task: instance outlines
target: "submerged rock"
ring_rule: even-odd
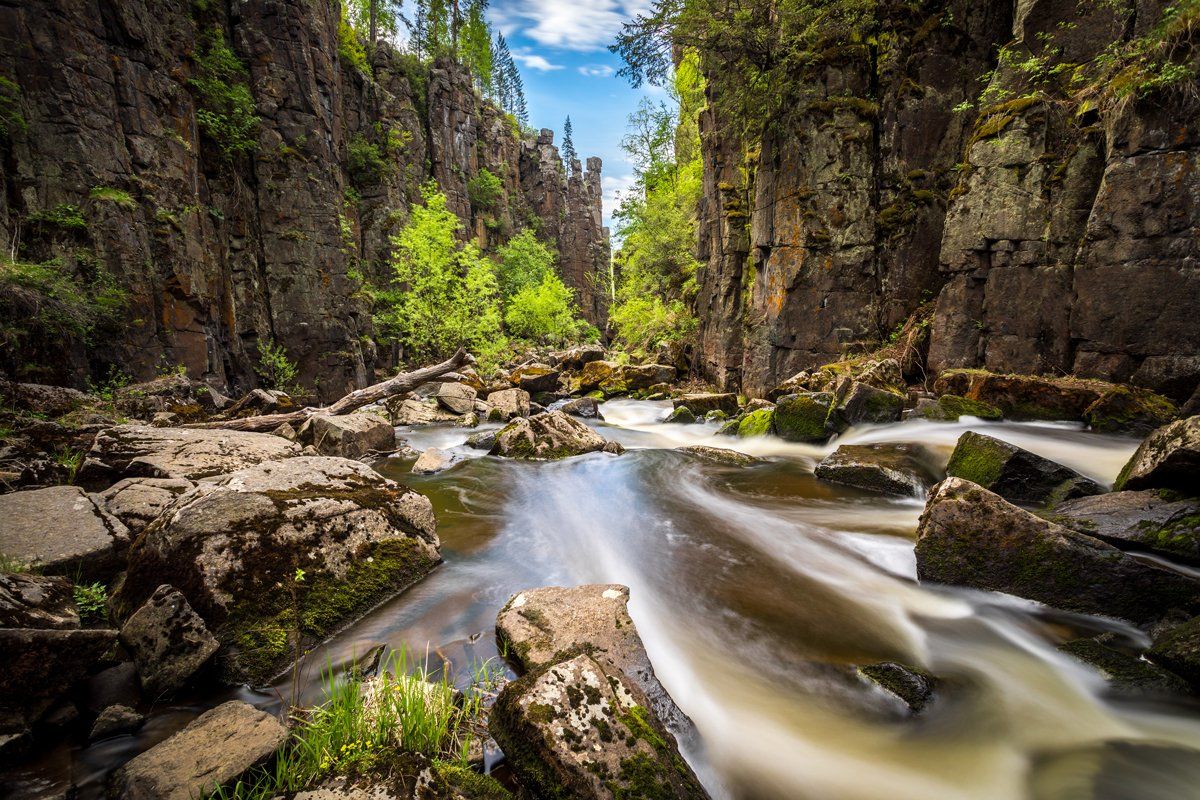
[[[1168,490],[1151,489],[1139,491],[1122,491],[1075,499],[1056,505],[1051,519],[1067,526],[1117,545],[1158,550],[1168,555],[1200,560],[1200,498],[1188,498]]]
[[[762,460],[735,450],[698,445],[676,448],[680,452],[687,453],[703,460],[725,465],[739,467],[746,467],[761,463]]]
[[[871,491],[902,496],[919,496],[938,481],[939,476],[933,466],[934,456],[927,448],[916,444],[874,444],[870,445],[843,445],[816,465],[815,474],[820,479]]]
[[[919,580],[1009,593],[1070,611],[1120,617],[1142,625],[1160,619],[1176,608],[1193,613],[1200,605],[1200,581],[1135,558],[1099,540],[1035,516],[971,482],[951,476],[937,486],[930,495],[918,526],[916,551]]]
[[[1156,430],[1145,439],[1120,473],[1114,488],[1131,490],[1157,488],[1173,489],[1191,495],[1200,495],[1200,416],[1193,416],[1170,424]]]
[[[224,703],[202,714],[182,730],[134,758],[114,773],[109,781],[112,794],[131,800],[193,800],[229,783],[252,768],[264,763],[283,745],[288,730],[274,717],[244,702],[235,700]]]
[[[968,430],[960,437],[946,469],[947,475],[970,481],[1013,502],[1036,504],[1043,503],[1055,503],[1083,496],[1098,494],[1105,490],[1100,485],[1069,468],[1003,441]]]
[[[155,699],[179,690],[218,650],[219,644],[180,592],[171,585],[160,586],[120,630],[120,641],[129,650],[135,661],[141,685],[147,696]]]
[[[120,557],[128,546],[130,537],[126,526],[102,508],[96,498],[75,486],[55,486],[0,495],[0,554],[46,573],[68,575],[86,580],[107,580],[119,569]]]
[[[1196,689],[1200,691],[1200,616],[1192,619],[1157,636],[1147,655],[1152,660],[1184,678]]]
[[[448,469],[460,461],[451,452],[437,448],[429,448],[422,452],[413,466],[411,471],[416,474],[434,474]]]
[[[698,417],[703,417],[712,412],[717,411],[730,416],[738,413],[739,407],[737,395],[732,393],[689,393],[673,400],[674,408],[686,407]]]
[[[27,574],[0,573],[0,628],[76,629],[80,627],[80,617],[74,601],[71,581],[64,577]]]
[[[430,500],[384,478],[359,462],[338,458],[305,456],[259,465],[201,483],[178,499],[172,510],[150,526],[131,550],[127,577],[116,598],[118,607],[130,610],[148,598],[167,575],[223,643],[232,647],[227,667],[232,674],[258,681],[267,678],[290,657],[289,632],[294,629],[293,592],[299,605],[305,643],[319,640],[370,606],[422,578],[440,560],[438,538]]]
[[[312,444],[321,455],[358,459],[370,452],[389,452],[395,449],[396,441],[394,428],[387,420],[368,412],[358,412],[349,414],[333,416],[323,415],[315,416],[305,422],[298,432],[299,440],[306,444]]]
[[[192,480],[224,474],[261,463],[297,456],[302,451],[298,445],[271,434],[209,429],[164,428],[124,425],[103,430],[98,434],[80,474],[81,484],[106,487],[124,477],[180,478]]]
[[[536,797],[564,797],[612,800],[619,798],[707,798],[706,792],[679,753],[674,738],[656,719],[642,690],[623,673],[588,655],[578,655],[563,662],[543,667],[504,687],[492,711],[489,728],[523,785]]]
[[[1185,695],[1191,693],[1187,682],[1178,676],[1149,662],[1110,646],[1104,641],[1104,637],[1072,640],[1060,646],[1060,650],[1094,667],[1108,680],[1113,691],[1124,694],[1150,694]]]
[[[621,452],[620,444],[610,442],[584,423],[559,411],[550,411],[527,418],[518,418],[498,432],[490,454],[514,458],[549,460],[579,455],[603,450],[607,452]]]
[[[924,709],[933,698],[936,679],[924,671],[892,662],[881,662],[858,667],[858,672],[864,677],[904,702],[913,713],[918,713]]]
[[[490,451],[495,444],[497,435],[499,430],[492,430],[480,431],[468,437],[465,443],[468,447],[475,449],[486,450]]]

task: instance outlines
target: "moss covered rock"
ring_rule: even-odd
[[[853,425],[864,424],[885,424],[899,421],[905,402],[905,397],[893,391],[879,388],[857,381],[847,379],[838,385],[835,395],[835,405],[827,420],[827,426],[834,432],[838,432]]]
[[[815,474],[820,479],[869,491],[902,496],[920,496],[940,478],[934,464],[934,455],[921,445],[899,443],[901,444],[844,445],[816,465]]]
[[[534,798],[590,798],[594,800],[615,800],[619,798],[707,798],[706,792],[679,753],[674,738],[655,717],[643,692],[627,675],[602,660],[585,654],[536,670],[505,687],[492,710],[489,727],[522,784]]]
[[[495,442],[489,453],[495,455],[512,458],[550,460],[574,456],[604,450],[608,452],[622,452],[620,445],[607,440],[586,424],[560,411],[550,411],[527,418],[519,418],[510,423],[497,434]]]
[[[1055,521],[1124,548],[1157,550],[1168,556],[1181,556],[1200,562],[1200,498],[1190,498],[1169,490],[1151,490],[1114,492],[1071,500],[1054,507],[1051,518]]]
[[[739,420],[732,420],[720,429],[719,434],[726,434],[728,430],[733,430],[740,438],[770,435],[774,430],[774,411],[770,409],[761,409],[747,414]]]
[[[1110,645],[1103,637],[1072,640],[1060,646],[1060,650],[1094,667],[1108,680],[1113,691],[1124,694],[1152,694],[1185,695],[1191,693],[1187,682],[1173,673]]]
[[[1003,413],[998,407],[985,403],[971,400],[957,395],[947,394],[940,397],[933,403],[919,408],[917,415],[928,419],[942,421],[957,421],[960,417],[967,416],[988,420],[997,420],[1003,418]]]
[[[727,466],[746,467],[762,463],[762,460],[735,450],[698,445],[677,448],[679,452],[683,452],[700,459]]]
[[[931,493],[918,526],[916,552],[919,580],[1009,593],[1071,611],[1125,618],[1140,624],[1159,620],[1176,608],[1192,614],[1200,607],[1200,581],[1135,558],[1099,540],[1038,517],[969,481],[951,477],[939,484]]]
[[[713,412],[720,412],[727,417],[735,414],[740,410],[737,395],[732,393],[690,393],[673,400],[674,408],[686,407],[698,416],[703,417]]]
[[[147,599],[163,580],[171,580],[224,646],[229,677],[257,681],[268,679],[287,663],[298,643],[301,649],[320,640],[379,601],[406,588],[425,575],[441,560],[435,522],[430,500],[384,478],[358,462],[338,458],[302,457],[260,464],[201,484],[180,496],[131,548],[128,575],[115,600],[117,608],[127,614]]]
[[[1200,416],[1193,416],[1170,424],[1156,430],[1145,439],[1122,470],[1115,484],[1114,489],[1138,489],[1161,488],[1170,489],[1194,496],[1200,495]]]
[[[510,380],[515,386],[532,394],[547,392],[554,392],[558,389],[561,372],[545,364],[534,363],[522,366],[515,370],[510,376]]]
[[[1144,436],[1156,429],[1173,421],[1178,413],[1178,408],[1172,401],[1146,389],[1114,385],[1084,411],[1084,421],[1094,430],[1098,432],[1131,434]]]
[[[1073,470],[1006,442],[968,430],[960,437],[946,468],[947,475],[970,481],[1013,502],[1036,504],[1061,501],[1104,492],[1103,487]]]
[[[620,365],[613,361],[595,360],[584,364],[582,369],[576,379],[575,385],[576,391],[587,393],[599,390],[602,383],[612,380],[612,376],[619,369]]]
[[[1194,687],[1200,690],[1200,617],[1195,617],[1157,637],[1147,655],[1150,659],[1186,679]]]
[[[685,424],[691,424],[697,421],[696,416],[688,406],[678,406],[673,409],[664,422],[668,423]]]
[[[819,443],[828,440],[835,431],[830,429],[829,422],[830,412],[834,404],[834,396],[829,392],[797,394],[781,397],[777,402],[774,414],[774,431],[785,440],[795,442]]]
[[[933,698],[936,680],[933,676],[922,670],[893,662],[882,662],[859,666],[858,671],[863,677],[900,699],[914,713],[918,713],[924,709]]]

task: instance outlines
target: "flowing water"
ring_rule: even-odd
[[[1134,698],[1109,692],[1101,675],[1055,649],[1067,639],[1109,631],[1129,647],[1146,644],[1145,634],[1120,622],[1057,612],[1010,596],[917,585],[912,542],[923,500],[887,498],[820,482],[811,473],[816,462],[840,443],[925,442],[947,458],[961,432],[972,429],[1012,442],[1109,484],[1137,445],[1134,440],[1090,434],[1076,425],[917,421],[849,431],[827,447],[796,445],[772,438],[742,440],[715,436],[715,425],[664,425],[670,404],[614,400],[603,405],[602,433],[630,448],[623,456],[597,454],[550,463],[506,462],[462,447],[469,432],[452,426],[400,431],[416,447],[450,447],[469,459],[439,476],[411,476],[410,461],[389,458],[376,468],[431,496],[437,510],[445,563],[419,585],[380,607],[305,660],[302,683],[306,700],[318,700],[322,666],[346,664],[378,642],[427,654],[463,681],[472,662],[495,656],[494,617],[511,594],[528,587],[615,581],[632,587],[631,611],[661,681],[696,728],[681,735],[686,755],[714,797],[927,800],[945,798],[1124,798],[1144,800],[1200,797],[1200,705],[1184,700]],[[163,709],[143,732],[86,748],[63,749],[29,774],[71,769],[76,780],[97,785],[107,769],[166,735],[215,699],[208,696]],[[885,660],[919,665],[942,678],[935,701],[913,717],[894,697],[859,678],[852,665]],[[672,449],[688,443],[732,447],[765,459],[750,469],[720,466]],[[278,693],[236,693],[264,707],[278,706]]]

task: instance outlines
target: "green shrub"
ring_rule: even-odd
[[[91,199],[103,202],[109,202],[127,210],[132,209],[137,207],[137,203],[130,193],[120,189],[109,187],[98,186],[93,188],[89,195]]]
[[[296,382],[298,375],[298,369],[296,363],[288,358],[285,349],[269,339],[260,339],[257,346],[259,359],[255,369],[256,373],[267,388],[293,393],[297,391]]]
[[[501,180],[487,169],[483,167],[475,177],[471,178],[467,184],[467,192],[472,208],[478,211],[488,211],[494,209],[502,195],[503,189]]]
[[[195,58],[197,73],[188,83],[196,95],[198,103],[196,118],[201,131],[216,144],[224,156],[231,160],[239,156],[253,152],[257,147],[256,133],[260,119],[255,113],[254,99],[246,82],[247,70],[226,42],[221,30],[212,30],[202,39],[201,48]]]
[[[682,302],[678,300],[666,300],[655,294],[625,294],[610,309],[610,319],[626,347],[635,354],[649,354],[659,345],[686,340],[695,334],[698,322]]]
[[[351,25],[344,16],[339,20],[338,29],[338,52],[343,62],[347,63],[364,76],[370,76],[371,72],[366,49],[352,25]]]
[[[127,299],[125,291],[116,286],[110,275],[98,270],[90,282],[57,261],[38,264],[0,260],[0,338],[1,350],[14,354],[31,348],[40,343],[60,350],[71,341],[86,341],[98,325],[116,320]]]
[[[508,334],[527,340],[552,345],[560,345],[579,340],[586,333],[589,326],[579,318],[572,292],[554,272],[547,272],[539,285],[523,287],[507,303],[504,319]],[[597,338],[598,334],[593,327],[590,338]]]
[[[348,168],[352,182],[359,186],[379,181],[386,173],[389,166],[380,147],[369,140],[360,133],[356,133],[351,139],[347,146],[348,158]]]
[[[532,230],[525,230],[500,247],[498,251],[499,260],[496,270],[502,296],[506,298],[511,297],[524,288],[538,286],[546,275],[552,273],[555,261],[555,253],[538,239]]]
[[[28,218],[30,222],[40,227],[53,227],[68,230],[85,230],[88,224],[77,206],[63,203],[57,205],[52,209],[31,213]]]
[[[18,131],[24,131],[28,128],[20,107],[20,98],[21,94],[19,86],[9,79],[0,76],[0,138],[11,139],[13,134]]]
[[[73,596],[83,624],[91,624],[105,621],[107,616],[108,592],[104,584],[96,582],[89,584],[74,584],[73,589]]]

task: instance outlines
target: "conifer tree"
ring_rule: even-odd
[[[563,133],[563,138],[560,152],[568,177],[573,173],[573,165],[578,157],[573,141],[573,129],[571,120],[568,114],[564,124]]]

